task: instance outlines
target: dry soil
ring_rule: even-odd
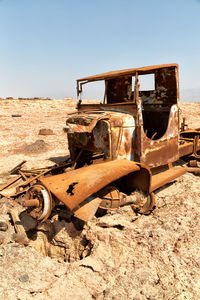
[[[199,299],[200,283],[200,177],[189,173],[182,176],[156,193],[156,207],[151,214],[147,216],[137,215],[128,207],[116,211],[112,211],[85,224],[70,216],[66,209],[60,207],[45,224],[35,224],[26,214],[22,213],[21,220],[31,241],[27,246],[15,241],[15,232],[9,213],[13,209],[20,211],[24,210],[19,204],[12,200],[0,198],[0,221],[5,221],[8,225],[8,231],[0,231],[0,299],[93,299],[111,299],[115,300],[128,299],[152,300],[157,299]],[[40,167],[54,164],[55,161],[65,160],[68,153],[68,148],[66,135],[63,131],[67,114],[75,111],[76,100],[37,100],[33,101],[13,100],[0,100],[0,184],[8,179],[8,171],[23,160],[27,160],[25,168]],[[200,128],[200,103],[181,104],[182,116],[186,118],[190,127]],[[53,130],[54,135],[38,135],[39,130],[44,128]]]

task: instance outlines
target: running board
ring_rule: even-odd
[[[152,180],[151,185],[150,192],[152,192],[168,183],[169,183],[187,172],[189,171],[185,168],[181,167],[173,167],[168,170],[157,174],[152,176]]]

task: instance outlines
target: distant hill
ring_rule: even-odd
[[[183,102],[200,102],[200,88],[194,88],[192,89],[184,89],[180,90],[180,101]]]

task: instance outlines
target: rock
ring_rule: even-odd
[[[38,134],[41,135],[54,135],[54,133],[51,129],[47,129],[43,128],[44,129],[40,129]]]
[[[7,231],[8,227],[7,223],[2,221],[0,221],[0,230],[3,231]]]
[[[19,218],[20,216],[21,223],[23,226],[26,232],[29,232],[27,231],[32,230],[36,228],[38,223],[36,219],[34,219],[25,211],[24,211],[20,214]]]
[[[28,274],[24,274],[20,276],[19,279],[21,282],[26,282],[30,279],[29,278]]]
[[[15,117],[21,117],[23,115],[17,114],[13,114],[10,116]]]

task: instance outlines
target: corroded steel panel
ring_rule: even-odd
[[[152,182],[150,190],[151,192],[157,189],[174,180],[187,172],[186,168],[178,167],[176,168],[172,168],[168,170],[161,173],[157,174],[153,176],[152,177]]]
[[[173,105],[171,108],[165,133],[161,135],[161,137],[156,140],[156,134],[149,138],[143,128],[144,127],[138,127],[136,130],[136,150],[137,156],[139,161],[146,164],[151,167],[155,167],[157,166],[166,164],[175,161],[179,158],[179,152],[178,129],[178,109],[177,105]],[[156,133],[156,128],[154,128],[154,132]],[[161,122],[163,120],[160,118]],[[161,128],[157,128],[158,130]]]
[[[101,163],[102,164],[93,165],[82,168],[69,172],[49,177],[41,178],[40,181],[61,201],[70,209],[73,210],[77,206],[83,201],[93,194],[112,182],[129,174],[129,186],[134,185],[132,180],[131,182],[131,174],[141,170],[140,165],[134,162],[131,162],[127,160],[121,160],[117,161],[113,161]],[[150,186],[150,172],[147,168],[144,176],[148,177],[146,180],[148,183],[148,189]]]
[[[122,103],[103,104],[102,103],[98,104],[94,103],[95,104],[78,104],[78,112],[82,112],[87,111],[85,112],[91,111],[89,112],[96,111],[113,111],[125,113],[129,113],[135,116],[137,113],[137,109],[135,104],[130,102],[128,103],[124,102]]]
[[[130,114],[117,112],[107,111],[99,111],[99,112],[87,114],[85,113],[75,115],[67,119],[66,126],[68,134],[68,138],[71,156],[74,158],[74,154],[77,148],[82,149],[88,151],[104,153],[105,158],[114,159],[121,159],[126,158],[133,161],[133,156],[134,152],[133,147],[134,143],[133,142],[135,135],[135,118]]]

